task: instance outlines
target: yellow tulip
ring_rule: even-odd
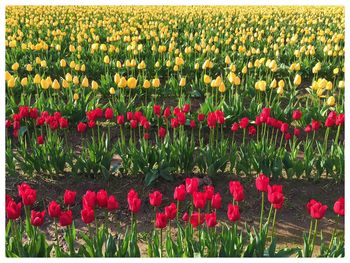
[[[333,89],[333,85],[331,81],[328,81],[326,85],[326,90],[332,90]]]
[[[19,63],[15,62],[17,63],[14,63],[11,67],[11,68],[13,71],[17,71],[19,67]]]
[[[203,80],[205,84],[209,84],[211,81],[211,77],[206,74],[205,73]]]
[[[45,90],[47,90],[48,89],[50,84],[49,84],[48,80],[42,79],[40,83],[41,84],[41,88]]]
[[[284,80],[280,80],[278,83],[278,87],[281,87],[283,89],[285,87],[285,83]]]
[[[235,85],[237,86],[241,84],[241,80],[237,75],[234,79],[234,85]]]
[[[186,78],[182,77],[180,80],[179,85],[180,87],[184,87],[186,84]]]
[[[56,80],[58,79],[54,79],[53,84],[52,82],[52,87],[55,91],[56,90],[60,89],[60,85],[58,81]]]
[[[279,95],[283,95],[284,91],[284,88],[283,88],[279,86],[277,89],[277,94]]]
[[[103,60],[105,64],[109,64],[110,63],[110,59],[108,55],[106,55]]]
[[[294,79],[293,83],[296,87],[300,85],[302,80],[301,76],[298,74],[297,73]]]
[[[7,70],[5,73],[5,80],[8,81],[12,76]]]
[[[7,83],[7,86],[10,88],[14,88],[15,86],[16,79],[12,76],[11,76]]]
[[[68,82],[71,82],[72,80],[72,75],[69,73],[68,72],[65,76],[65,80]]]
[[[273,79],[273,80],[270,85],[270,89],[271,88],[273,89],[277,87],[277,83],[276,79]]]
[[[345,87],[345,83],[342,79],[340,82],[339,80],[338,87],[342,89]]]
[[[79,80],[78,76],[74,76],[73,79],[73,83],[74,85],[78,85],[79,84]]]
[[[179,57],[176,57],[175,60],[175,64],[178,66],[180,66],[184,64],[184,62],[183,58]]]
[[[85,88],[89,87],[89,81],[87,77],[85,76],[82,81],[81,85],[83,85],[81,86]]]
[[[79,99],[79,95],[76,93],[74,93],[73,97],[74,101],[77,101]]]
[[[91,86],[92,90],[97,90],[98,88],[99,87],[97,82],[96,81],[92,81]]]
[[[25,77],[21,80],[21,84],[23,87],[27,86],[28,82],[28,81],[27,77]]]
[[[64,88],[68,88],[69,86],[69,82],[67,80],[63,79],[62,82],[62,87]]]
[[[121,88],[125,88],[127,84],[127,82],[125,78],[126,77],[122,77],[122,79],[121,77],[118,83],[118,87]]]
[[[327,105],[331,107],[335,105],[335,100],[334,96],[329,96],[331,97],[328,97],[327,101]]]
[[[159,78],[156,78],[152,80],[152,85],[154,88],[158,88],[160,86],[160,82]]]
[[[66,61],[63,59],[61,59],[60,62],[60,67],[64,68],[65,66],[66,68]]]
[[[113,95],[115,94],[115,90],[112,86],[109,90],[109,92],[112,96]]]
[[[32,65],[31,64],[27,64],[26,66],[26,70],[29,72],[33,71],[32,70]]]
[[[333,74],[335,75],[339,74],[339,68],[335,68],[334,70],[333,68]]]
[[[136,88],[137,84],[137,79],[133,77],[129,78],[128,77],[127,84],[127,85],[129,89],[133,89]]]
[[[225,62],[227,65],[231,64],[231,60],[229,56],[227,54],[225,58]]]
[[[35,85],[36,84],[40,84],[41,82],[41,76],[38,74],[36,74],[33,81]]]
[[[244,66],[242,70],[242,73],[245,74],[247,73],[247,66]]]
[[[158,68],[160,67],[160,64],[158,60],[155,64],[155,67]]]
[[[226,89],[225,85],[222,81],[221,84],[220,84],[218,89],[220,93],[224,93],[226,90]]]
[[[81,65],[80,71],[85,72],[86,68],[85,64]]]
[[[76,67],[76,63],[73,61],[71,61],[69,65],[70,68],[73,69]]]
[[[199,68],[199,63],[195,63],[194,68],[196,70],[200,69]]]
[[[117,72],[114,76],[114,81],[117,85],[118,84],[120,80],[120,76]]]
[[[45,60],[44,60],[40,62],[40,66],[44,68],[48,67],[47,66],[47,64]]]
[[[143,88],[147,89],[150,88],[151,84],[149,80],[145,79],[143,83]]]

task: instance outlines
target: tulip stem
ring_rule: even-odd
[[[262,229],[262,224],[264,209],[264,192],[262,192],[262,196],[261,207],[260,222],[260,228],[259,226],[260,230],[260,234]]]
[[[339,125],[337,131],[335,140],[335,144],[338,144],[339,135],[340,133],[341,125]]]
[[[267,219],[268,225],[269,225],[270,220],[272,212],[273,205],[271,203],[270,211],[269,209],[268,221]]]
[[[275,225],[276,219],[277,209],[274,209],[274,213],[273,220],[272,228],[271,241],[273,239],[274,235]]]
[[[308,238],[308,243],[309,243],[311,236],[312,229],[313,225],[313,219],[311,219],[310,224]]]
[[[318,221],[316,218],[315,223],[314,232],[313,236],[312,245],[312,251],[313,251],[315,239],[317,234],[317,229]],[[309,255],[312,256],[312,255],[313,254]]]
[[[179,215],[179,207],[180,203],[179,205],[179,200],[177,200],[177,211],[176,216],[177,224],[179,221],[178,219]]]
[[[163,251],[162,246],[162,227],[160,230],[160,258],[162,258],[162,249]]]
[[[324,144],[324,154],[327,150],[327,143],[330,129],[328,126],[325,133]]]

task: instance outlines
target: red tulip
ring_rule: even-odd
[[[107,191],[106,191],[102,189],[97,192],[96,197],[97,203],[100,208],[104,208],[107,207],[108,200],[108,196]]]
[[[189,216],[187,212],[184,212],[183,217],[182,215],[182,220],[186,222],[189,220]]]
[[[34,226],[40,226],[44,223],[45,211],[45,210],[41,212],[36,212],[38,211],[31,210],[31,224]]]
[[[195,208],[199,209],[203,209],[205,207],[206,201],[206,196],[204,192],[194,192],[193,195],[193,203],[195,207]]]
[[[74,205],[76,196],[76,192],[75,191],[65,190],[64,197],[64,204],[68,206],[69,205]]]
[[[79,122],[77,126],[77,131],[80,133],[84,133],[86,131],[87,125],[85,123],[81,122]]]
[[[204,186],[204,191],[206,199],[207,200],[211,200],[214,194],[215,189],[214,188],[212,185],[207,185],[209,186]]]
[[[312,127],[309,125],[307,125],[304,130],[306,133],[310,133],[312,131]]]
[[[67,128],[68,128],[69,124],[68,120],[65,118],[61,117],[59,120],[60,128],[64,129]]]
[[[118,115],[117,118],[117,124],[122,125],[124,124],[125,120],[124,119],[124,115]]]
[[[176,201],[180,201],[180,202],[184,201],[186,196],[186,192],[185,185],[182,184],[176,187],[175,188],[174,194],[174,198]]]
[[[183,107],[183,112],[188,113],[190,110],[190,105],[189,104],[185,104]]]
[[[249,123],[249,118],[245,117],[243,118],[239,121],[239,124],[240,128],[244,129],[247,128],[247,127]]]
[[[150,138],[150,134],[148,133],[144,133],[143,137],[145,140],[149,140]]]
[[[32,119],[37,119],[39,115],[38,110],[37,108],[32,108],[31,110],[30,108],[29,117]]]
[[[196,127],[196,123],[195,120],[191,120],[190,122],[190,126],[192,129]]]
[[[128,194],[127,198],[129,209],[132,213],[138,213],[140,209],[141,205],[141,199],[138,198],[138,196],[137,192],[134,191],[134,189],[131,189]]]
[[[181,112],[180,111],[177,115],[177,118],[180,125],[185,125],[186,121],[186,117],[185,113]]]
[[[83,203],[83,207],[85,208],[86,207],[90,207],[88,208],[94,209],[96,205],[96,193],[92,191],[88,190],[85,194],[82,199]]]
[[[244,194],[244,189],[242,185],[239,181],[230,181],[229,184],[229,188],[230,192],[232,195],[235,201],[239,202],[244,200],[245,195]]]
[[[325,214],[328,207],[327,205],[323,205],[322,203],[318,202],[317,202],[311,206],[310,209],[310,214],[312,218],[319,220],[323,218]]]
[[[261,173],[256,179],[255,183],[257,190],[261,191],[262,192],[266,192],[268,191],[269,179],[268,177]]]
[[[338,126],[343,125],[345,121],[345,115],[342,113],[337,116],[335,124]]]
[[[67,211],[62,212],[59,218],[59,222],[62,227],[71,225],[73,221],[72,211],[71,210],[67,210]]]
[[[51,201],[48,207],[48,213],[51,218],[59,218],[59,217],[61,213],[61,208],[59,204],[55,201]]]
[[[90,120],[87,124],[88,127],[92,129],[93,128],[96,126],[96,122],[92,120]]]
[[[94,221],[95,217],[94,212],[94,210],[89,207],[86,207],[81,210],[81,217],[82,221],[86,224],[89,224]]]
[[[7,206],[10,201],[14,201],[10,195],[6,194],[5,197],[6,195],[5,206]]]
[[[167,225],[167,221],[168,219],[166,215],[164,214],[166,213],[161,213],[157,212],[156,215],[155,223],[155,227],[161,229],[165,228]]]
[[[318,202],[314,199],[312,199],[310,200],[309,201],[306,206],[308,213],[311,214],[311,207]]]
[[[166,134],[166,132],[167,132],[165,128],[161,127],[160,127],[158,131],[158,135],[160,138],[164,138]]]
[[[345,206],[344,197],[341,197],[335,202],[333,207],[334,213],[340,216],[344,216],[345,212],[344,211]]]
[[[113,211],[117,210],[119,208],[119,204],[114,195],[111,195],[108,197],[107,206],[108,211],[112,212]]]
[[[325,127],[331,127],[335,125],[335,120],[332,118],[330,118],[328,117],[325,122]]]
[[[301,119],[302,115],[302,112],[299,110],[294,110],[292,116],[293,120],[297,120]]]
[[[13,129],[16,130],[20,129],[20,122],[18,121],[14,121],[13,124]]]
[[[203,213],[199,214],[198,212],[194,212],[194,214],[193,212],[190,218],[190,222],[192,226],[193,227],[195,228],[200,225],[204,222],[204,215]]]
[[[167,206],[164,208],[165,214],[168,220],[173,220],[176,216],[177,212],[177,208],[175,203],[172,203],[168,206]]]
[[[234,122],[231,127],[231,131],[233,132],[237,132],[239,128],[239,124],[236,122]]]
[[[29,206],[33,205],[35,203],[36,199],[36,190],[29,188],[25,190],[22,194],[22,201],[24,205]]]
[[[311,125],[313,130],[316,131],[320,128],[321,124],[321,122],[314,120],[312,120],[312,124]]]
[[[205,214],[205,219],[206,223],[209,228],[215,227],[217,223],[216,218],[216,212],[211,212],[213,213],[209,213]]]
[[[220,209],[221,207],[222,199],[220,193],[216,193],[212,196],[211,203],[212,208],[216,209]]]
[[[159,105],[154,105],[153,107],[153,111],[155,115],[159,118],[161,114],[161,106]]]
[[[298,138],[300,135],[300,129],[298,128],[294,128],[293,135],[294,133],[294,136]]]
[[[37,139],[37,144],[41,145],[44,144],[44,137],[42,136],[38,136]]]
[[[157,207],[161,205],[162,201],[162,193],[158,191],[154,191],[154,192],[149,194],[149,201],[152,206]]]
[[[18,191],[18,195],[21,197],[23,197],[24,192],[28,189],[32,189],[31,188],[27,183],[23,183],[17,186]]]
[[[250,136],[254,136],[256,133],[256,128],[253,126],[249,126],[248,129],[248,133]]]
[[[10,119],[9,121],[8,118],[5,122],[5,126],[7,129],[11,127],[12,123]]]
[[[217,127],[216,126],[216,121],[217,123],[216,114],[213,112],[209,112],[208,115],[207,120],[207,124],[210,129]]]
[[[164,110],[163,115],[166,119],[167,118],[171,115],[171,111],[169,107],[166,107]]]
[[[138,125],[138,121],[133,119],[133,120],[130,121],[130,125],[132,129],[136,129]]]
[[[287,133],[289,128],[289,125],[286,123],[284,123],[282,124],[280,129],[282,133]]]
[[[191,194],[198,191],[198,186],[199,182],[198,178],[194,177],[195,178],[186,178],[185,182],[186,184],[186,189],[187,193],[190,193]]]
[[[172,120],[171,118],[171,127],[174,129],[178,127],[179,126],[179,122],[177,118],[173,118]]]
[[[201,113],[200,112],[197,116],[197,120],[201,122],[204,121],[205,117],[205,115]]]
[[[6,208],[6,214],[8,219],[15,220],[21,216],[21,208],[22,206],[20,202],[18,203],[12,200],[11,200],[7,203]]]
[[[227,213],[228,219],[232,222],[234,222],[240,219],[240,214],[239,207],[238,205],[234,205],[230,203],[229,202],[228,207]]]
[[[282,185],[271,185],[273,186],[268,185],[268,201],[277,209],[278,209],[282,208],[284,201],[284,197],[282,189]]]
[[[105,111],[105,118],[109,120],[113,119],[114,115],[113,109],[111,108],[107,108]]]

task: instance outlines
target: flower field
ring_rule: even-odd
[[[6,11],[6,76],[6,256],[11,257],[320,257],[344,257],[344,252],[344,90],[345,60],[344,49],[345,19],[343,7],[296,6],[292,7],[185,6],[7,6]],[[282,239],[283,227],[293,223],[302,227],[295,234],[297,241],[292,244]],[[297,198],[293,191],[306,190],[304,198]],[[46,194],[41,191],[48,187],[52,190]]]

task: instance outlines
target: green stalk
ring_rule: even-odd
[[[308,238],[308,243],[309,243],[311,236],[312,229],[313,225],[313,219],[311,219],[310,224]]]
[[[264,192],[262,192],[261,208],[260,219],[260,223],[259,230],[260,228],[260,233],[261,235],[262,228],[262,224],[264,209]]]
[[[277,209],[274,210],[273,223],[272,228],[271,241],[273,239],[275,226],[276,218]]]

